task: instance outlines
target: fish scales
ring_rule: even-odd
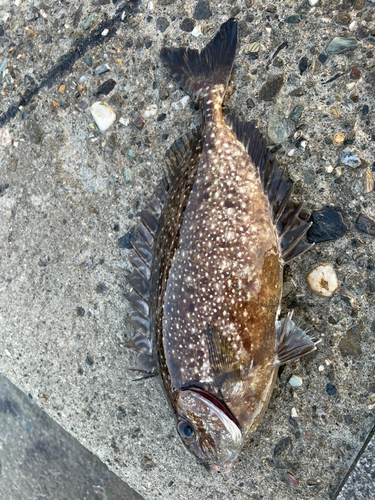
[[[301,205],[290,200],[292,186],[284,181],[273,157],[266,150],[264,140],[253,126],[239,122],[234,116],[223,118],[222,105],[233,63],[237,44],[237,23],[232,19],[224,24],[214,39],[200,52],[189,49],[163,49],[161,56],[175,80],[203,107],[203,126],[186,140],[182,151],[172,147],[172,158],[169,162],[168,194],[161,196],[161,187],[143,215],[140,229],[150,246],[139,243],[132,245],[144,262],[137,267],[145,275],[151,275],[149,282],[139,280],[132,302],[140,309],[138,295],[151,296],[141,311],[149,309],[148,318],[138,313],[132,319],[139,331],[127,345],[142,352],[142,359],[136,368],[152,375],[159,371],[166,395],[176,418],[177,430],[185,446],[211,471],[229,472],[247,438],[254,432],[266,409],[273,389],[279,365],[314,350],[316,345],[307,334],[307,326],[292,318],[292,312],[283,321],[278,318],[282,287],[282,264],[309,249],[302,238],[309,226],[297,218]],[[151,333],[151,342],[141,333],[148,328]],[[152,261],[150,268],[145,269],[146,262]]]

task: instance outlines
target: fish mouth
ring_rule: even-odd
[[[184,391],[188,390],[195,393],[199,394],[199,395],[212,403],[228,417],[238,428],[240,431],[240,426],[239,424],[233,415],[224,404],[219,401],[216,397],[210,394],[203,390],[193,386],[188,386],[190,387],[184,387],[179,390]]]

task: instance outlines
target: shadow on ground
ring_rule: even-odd
[[[56,423],[29,398],[18,389],[0,373],[0,488],[2,500],[89,500],[142,500],[142,497],[110,471],[103,463]]]

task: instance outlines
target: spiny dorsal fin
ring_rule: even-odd
[[[276,321],[275,356],[275,365],[280,365],[296,359],[316,349],[316,344],[320,341],[308,335],[313,333],[313,328],[297,318],[293,322],[292,320],[293,312],[290,312],[287,317],[280,321]]]
[[[311,223],[307,223],[298,218],[298,216],[303,204],[298,205],[290,199],[293,189],[293,185],[283,180],[283,171],[278,168],[276,160],[266,148],[266,142],[261,133],[255,128],[253,124],[242,122],[232,115],[227,115],[225,118],[226,125],[231,129],[237,138],[244,146],[254,164],[258,169],[264,192],[268,198],[270,206],[270,214],[273,222],[276,226],[279,242],[279,248],[282,260],[286,263],[305,252],[312,246],[302,239],[311,225]]]
[[[209,355],[210,365],[218,388],[222,393],[225,386],[229,389],[242,382],[241,375],[240,364],[228,340],[218,329],[216,325],[207,324],[206,328],[204,331]]]

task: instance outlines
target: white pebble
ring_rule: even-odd
[[[324,371],[325,368],[324,365],[320,365],[318,369],[320,373],[321,372]]]
[[[177,110],[184,109],[186,106],[190,98],[189,96],[186,96],[184,97],[178,101],[173,103],[172,106],[174,108]]]
[[[332,265],[328,264],[321,264],[315,268],[306,276],[306,280],[309,287],[312,292],[323,297],[328,297],[332,296],[334,292],[336,292],[339,286],[337,277],[334,269]]]
[[[122,117],[119,119],[119,123],[120,123],[125,126],[128,126],[130,123],[130,118],[126,118]]]
[[[333,171],[333,166],[331,165],[327,165],[325,169],[327,173],[332,173]]]
[[[103,36],[107,36],[109,32],[109,28],[108,30],[107,28],[103,30],[101,34]]]
[[[155,116],[157,113],[157,106],[155,105],[149,105],[151,106],[147,107],[143,114],[144,117],[147,118],[153,116]]]
[[[4,128],[0,129],[0,146],[6,146],[10,144],[12,140],[8,130],[7,128]]]
[[[357,23],[356,21],[352,21],[349,25],[349,31],[355,31],[357,28]]]
[[[301,378],[295,375],[293,375],[289,380],[289,384],[293,387],[300,387],[302,385],[303,381]]]
[[[90,110],[93,117],[100,131],[103,132],[112,126],[116,120],[116,114],[113,110],[107,103],[103,102],[96,102],[91,106]]]
[[[310,5],[313,6],[315,6],[318,2],[320,0],[308,0]]]
[[[291,417],[293,418],[297,418],[298,416],[296,409],[293,407],[291,410]]]
[[[347,83],[346,86],[348,90],[351,90],[355,87],[356,83],[354,82],[349,82],[351,83]]]
[[[295,150],[293,149],[292,149],[288,152],[288,156],[292,157],[294,154]]]
[[[202,27],[199,25],[195,27],[191,33],[194,37],[199,37],[202,33]]]

